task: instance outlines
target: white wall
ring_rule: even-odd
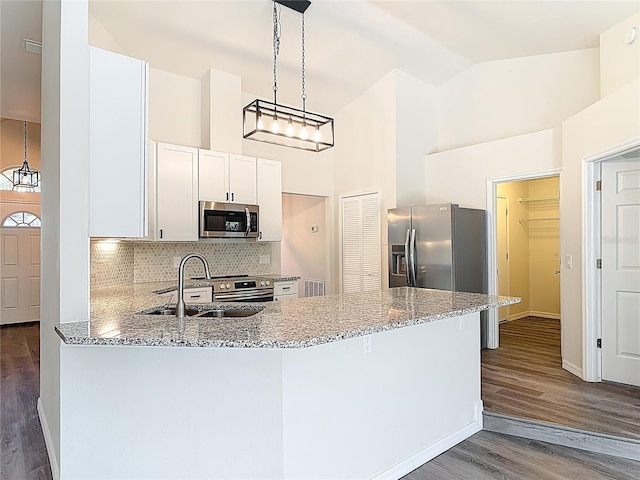
[[[640,139],[640,80],[635,80],[564,122],[562,131],[563,139],[563,171],[560,184],[561,240],[561,254],[563,259],[567,255],[573,255],[573,268],[569,269],[563,266],[561,277],[561,314],[563,323],[562,336],[563,361],[567,361],[576,372],[583,372],[583,359],[582,338],[584,326],[584,313],[583,309],[584,295],[582,284],[587,266],[583,265],[584,245],[582,237],[585,193],[583,182],[584,158],[635,139]]]
[[[636,78],[640,75],[640,12],[600,34],[601,97],[605,97],[619,88]],[[636,27],[638,36],[632,44],[628,44],[626,40],[632,27]]]
[[[440,90],[439,125],[439,151],[501,139],[552,128],[559,128],[562,121],[598,100],[600,96],[598,48],[510,59],[477,64],[447,82]]]
[[[201,81],[150,67],[149,72],[149,135],[151,140],[161,142],[194,147],[201,147]]]
[[[437,89],[401,71],[396,71],[396,207],[424,204],[424,155],[438,151],[438,112]]]
[[[381,250],[381,274],[383,286],[388,280],[386,254],[386,210],[396,206],[396,72],[392,71],[384,77],[364,94],[353,101],[336,116],[336,134],[334,182],[334,192],[336,200],[340,195],[378,191],[380,200]],[[333,245],[340,246],[340,201],[334,203],[334,229]],[[333,271],[335,272],[334,285],[340,285],[339,251],[336,246]]]
[[[43,224],[42,229],[40,369],[40,415],[55,478],[59,464],[63,473],[65,466],[60,464],[61,452],[67,446],[61,443],[60,398],[60,340],[52,327],[58,323],[86,320],[88,316],[89,276],[88,202],[89,110],[88,1],[66,0],[61,2],[43,2],[42,111],[42,133],[41,142],[43,174],[42,203]]]
[[[128,55],[126,51],[93,15],[89,14],[88,22],[89,36],[89,43],[90,45],[124,55]]]
[[[488,178],[500,178],[542,172],[561,167],[561,144],[560,133],[557,129],[538,132],[465,147],[444,152],[426,155],[426,203],[457,203],[464,207],[486,209],[486,184]]]

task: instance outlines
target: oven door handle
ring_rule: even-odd
[[[226,293],[218,293],[214,294],[213,299],[214,302],[221,301],[228,301],[241,300],[245,301],[253,299],[262,299],[270,297],[273,297],[273,290],[269,290],[265,291],[254,292],[248,293],[249,292]]]

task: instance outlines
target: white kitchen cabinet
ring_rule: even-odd
[[[298,297],[298,280],[293,280],[291,281],[278,281],[274,282],[274,301],[280,301],[293,299]]]
[[[259,241],[282,241],[282,194],[281,163],[278,161],[262,159],[257,159],[257,202],[260,208],[259,225]]]
[[[89,80],[90,84],[89,125],[90,151],[89,158],[90,206],[89,227],[90,237],[145,237],[148,233],[148,155],[147,148],[148,126],[148,64],[144,61],[90,46],[90,65]]]
[[[257,204],[256,183],[256,158],[252,157],[199,149],[199,199],[203,201],[236,203],[245,204]]]
[[[229,154],[229,201],[234,203],[249,204],[257,204],[256,181],[257,170],[256,163],[256,158],[241,155]]]
[[[199,172],[199,200],[203,201],[218,202],[228,202],[230,197],[229,192],[229,154],[227,153],[200,149],[198,152]]]
[[[152,218],[153,222],[152,240],[171,241],[198,241],[198,149],[190,147],[180,146],[161,143],[155,143],[154,168],[152,184],[154,188],[153,194],[154,206]]]

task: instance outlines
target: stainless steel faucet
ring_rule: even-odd
[[[184,289],[184,268],[187,261],[192,258],[196,258],[202,261],[204,266],[206,279],[211,279],[211,277],[208,263],[205,257],[199,254],[191,253],[183,257],[179,265],[178,280],[178,294],[176,306],[176,318],[184,318],[185,314]]]

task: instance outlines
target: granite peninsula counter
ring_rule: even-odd
[[[68,414],[60,416],[61,480],[74,479],[272,479],[398,479],[483,428],[480,388],[480,310],[515,303],[520,299],[403,287],[367,293],[306,298],[260,304],[265,310],[251,317],[231,319],[149,316],[135,313],[163,303],[153,292],[171,286],[160,284],[142,284],[93,290],[90,321],[57,325],[60,342],[60,406]]]
[[[510,304],[520,300],[510,297],[498,297],[476,294],[404,287],[365,293],[302,298],[293,301],[256,304],[202,304],[199,308],[207,309],[231,307],[242,308],[266,307],[261,312],[246,318],[218,319],[214,318],[186,317],[182,320],[169,316],[136,314],[162,304],[162,298],[152,292],[169,291],[172,282],[159,282],[102,288],[92,291],[91,316],[90,321],[59,324],[55,329],[65,343],[83,345],[121,345],[199,347],[266,348],[302,348],[409,326]],[[203,286],[204,282],[190,282],[187,286]]]

